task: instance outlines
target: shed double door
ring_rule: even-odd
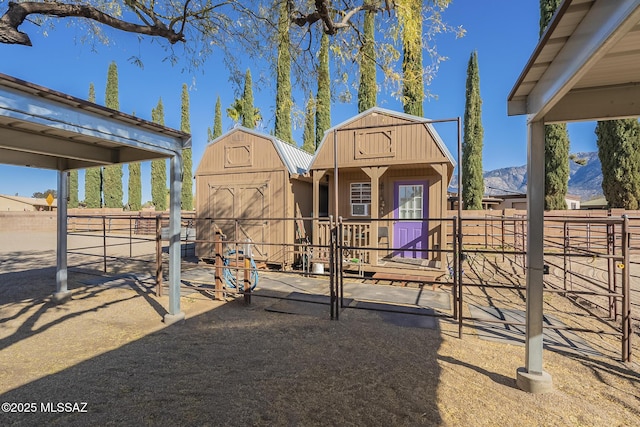
[[[211,187],[209,200],[212,205],[210,212],[214,212],[214,221],[219,226],[230,241],[243,241],[249,238],[254,243],[253,250],[254,257],[265,260],[269,254],[269,246],[265,244],[269,239],[269,211],[270,195],[268,182],[259,185],[251,184],[234,184],[215,186]]]

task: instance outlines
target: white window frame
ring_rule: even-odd
[[[350,184],[350,196],[351,216],[362,216],[360,217],[370,216],[370,208],[372,195],[371,190],[371,182],[354,182]],[[354,206],[361,206],[365,205],[364,214],[354,213]]]

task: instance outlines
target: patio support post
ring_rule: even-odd
[[[312,240],[313,245],[317,245],[319,243],[318,228],[318,222],[315,218],[319,218],[319,211],[320,207],[319,204],[320,185],[320,181],[325,175],[325,171],[315,170],[312,171],[313,179],[313,211],[312,216],[314,219],[313,232],[313,242]]]
[[[53,295],[53,301],[56,303],[64,303],[70,296],[67,285],[67,201],[69,192],[68,185],[68,171],[58,171],[57,190],[57,249],[56,256],[57,260],[56,273],[56,291]]]
[[[170,208],[169,231],[169,306],[168,314],[163,317],[166,324],[172,324],[184,320],[186,314],[180,310],[180,291],[181,269],[180,237],[181,217],[182,168],[182,154],[178,151],[170,160]]]
[[[552,379],[550,375],[543,371],[542,363],[543,347],[543,271],[544,261],[543,244],[544,222],[544,179],[545,141],[544,120],[528,122],[528,171],[527,195],[528,199],[527,210],[528,222],[527,243],[526,294],[526,327],[525,350],[526,354],[525,367],[517,369],[517,377],[516,381],[519,388],[530,393],[544,393],[552,390]]]
[[[371,190],[371,203],[370,218],[372,219],[370,227],[370,241],[368,246],[378,248],[378,232],[379,222],[375,220],[379,219],[380,194],[379,189],[380,177],[387,171],[388,167],[365,167],[361,170],[370,178]],[[374,251],[371,261],[373,265],[378,265],[378,250]]]

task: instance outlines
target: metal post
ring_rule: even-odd
[[[252,257],[251,244],[251,240],[247,238],[247,242],[244,246],[243,254],[244,256],[244,301],[246,305],[251,305],[251,292],[252,294],[251,285],[250,273],[251,267],[251,263],[250,261]]]
[[[162,248],[161,225],[161,215],[157,215],[155,219],[156,221],[156,228],[155,226],[156,234],[156,294],[158,297],[162,296],[163,268],[162,261]]]
[[[53,295],[53,302],[60,303],[65,301],[70,297],[70,293],[68,289],[67,276],[68,278],[67,261],[68,240],[67,231],[67,216],[68,186],[68,172],[59,170],[57,184],[58,199],[57,208],[57,238],[56,261],[56,290]]]
[[[335,275],[335,245],[336,241],[335,234],[335,229],[333,221],[333,216],[329,216],[330,227],[329,230],[329,250],[330,290],[330,318],[333,320],[335,317],[335,305],[334,301],[335,297],[334,289]]]
[[[534,393],[552,391],[552,380],[550,375],[543,370],[543,306],[544,226],[544,190],[545,152],[544,148],[545,138],[544,121],[528,122],[528,159],[527,174],[528,178],[527,193],[528,203],[527,207],[528,225],[527,233],[526,308],[525,367],[517,369],[517,384],[522,390]]]
[[[186,314],[181,311],[180,304],[181,270],[180,242],[181,210],[182,172],[182,157],[181,152],[175,154],[170,159],[170,206],[169,229],[169,306],[168,314],[165,315],[164,320],[165,324],[171,324],[184,320]]]
[[[103,242],[103,272],[106,273],[107,271],[107,256],[106,229],[106,218],[104,214],[102,217],[102,222]]]
[[[129,247],[130,253],[129,257],[132,258],[132,219],[130,215],[129,220]]]
[[[630,344],[631,328],[630,295],[630,274],[629,270],[630,264],[630,260],[629,241],[630,239],[628,215],[623,215],[622,234],[622,254],[623,258],[622,275],[622,291],[623,295],[622,308],[622,331],[623,335],[622,340],[622,362],[631,362],[631,350],[632,348]]]
[[[216,230],[214,240],[215,262],[215,300],[223,300],[223,284],[222,282],[223,266],[222,249],[223,251],[222,236],[220,230]]]
[[[607,263],[608,287],[609,293],[615,293],[615,285],[614,281],[615,267],[615,260],[610,256],[613,254],[614,238],[614,224],[607,224],[607,256],[608,254]],[[608,309],[610,319],[615,319],[615,314],[616,298],[612,296],[609,296],[609,300]]]

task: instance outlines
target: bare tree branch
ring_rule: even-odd
[[[7,11],[0,19],[0,42],[11,44],[33,45],[28,35],[18,30],[28,16],[34,14],[56,17],[78,17],[90,19],[119,30],[164,38],[172,44],[186,41],[183,32],[177,32],[172,28],[167,26],[150,11],[146,11],[154,23],[153,25],[140,25],[124,21],[107,14],[92,6],[76,4],[68,4],[55,1],[43,2],[25,2],[21,3],[9,2]],[[134,8],[139,5],[129,4]]]

